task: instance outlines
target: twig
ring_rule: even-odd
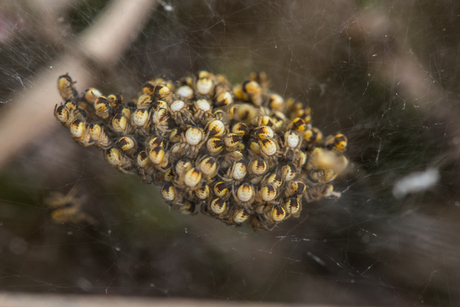
[[[223,301],[175,299],[171,298],[166,299],[152,298],[132,298],[108,296],[60,295],[45,295],[15,294],[2,293],[0,296],[0,304],[4,307],[27,307],[31,306],[38,307],[55,307],[59,306],[80,307],[119,307],[123,306],[140,307],[154,306],[161,307],[168,307],[172,306],[179,307],[209,307],[213,306],[230,307],[245,307],[243,306],[260,307],[303,306],[308,307],[319,306],[317,305],[303,304],[267,303]],[[324,307],[328,307],[328,305],[320,305]]]

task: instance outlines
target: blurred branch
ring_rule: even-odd
[[[58,124],[53,117],[53,106],[62,100],[58,94],[56,82],[59,75],[69,72],[74,80],[78,80],[78,88],[86,88],[93,83],[91,68],[85,65],[86,60],[105,66],[114,65],[130,45],[144,25],[157,4],[157,0],[139,0],[135,1],[113,0],[106,10],[91,28],[90,28],[78,39],[79,45],[72,45],[68,52],[37,74],[31,82],[34,86],[30,89],[24,88],[24,90],[14,96],[11,104],[5,107],[0,117],[0,139],[3,144],[9,144],[0,151],[0,169],[11,159],[28,143]]]
[[[441,121],[449,122],[448,130],[451,143],[455,145],[455,151],[452,156],[455,160],[460,150],[460,125],[457,116],[458,111],[453,109],[450,93],[442,88],[430,74],[429,71],[411,50],[406,38],[400,35],[406,31],[397,31],[397,25],[387,16],[387,12],[382,10],[370,10],[357,16],[349,25],[348,32],[350,38],[363,44],[367,53],[367,58],[372,59],[369,63],[369,72],[388,87],[395,89],[395,95],[403,99],[404,103],[413,104],[416,108],[420,107],[424,112]]]
[[[112,4],[93,27],[87,30],[78,40],[81,44],[81,51],[85,53],[88,58],[105,66],[112,64],[118,60],[135,39],[147,20],[153,8],[158,3],[154,0],[143,0],[131,1],[116,0]]]
[[[63,306],[72,307],[122,307],[120,306],[141,307],[153,306],[160,307],[168,307],[172,306],[179,307],[209,307],[213,306],[228,307],[233,306],[242,307],[244,306],[259,307],[304,306],[309,307],[319,306],[317,305],[291,304],[243,302],[208,301],[200,300],[174,299],[164,299],[155,298],[151,299],[145,298],[131,298],[108,296],[95,296],[73,295],[44,295],[12,294],[4,293],[0,295],[0,303],[2,307],[27,307],[31,306],[36,307],[59,307]],[[328,307],[328,305],[320,305],[323,307]]]

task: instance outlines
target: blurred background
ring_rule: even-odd
[[[7,292],[74,294],[97,294],[261,302],[278,302],[341,305],[415,305],[454,306],[460,303],[460,181],[458,160],[460,145],[460,3],[444,0],[373,1],[369,0],[247,1],[188,0],[132,1],[142,9],[125,8],[127,1],[113,0],[20,1],[0,1],[0,210],[0,289]],[[56,86],[57,77],[68,72],[80,93],[91,85],[106,93],[122,93],[126,100],[135,96],[144,82],[156,76],[176,80],[190,72],[201,70],[224,74],[233,82],[241,82],[253,71],[265,71],[271,79],[273,89],[286,97],[292,97],[312,107],[312,123],[327,135],[340,131],[348,137],[350,167],[333,185],[342,193],[341,199],[326,199],[305,205],[300,219],[290,219],[270,232],[255,232],[247,226],[234,229],[204,215],[186,216],[169,209],[155,186],[141,183],[137,177],[121,174],[107,164],[97,149],[78,146],[53,116],[54,105],[61,102]],[[48,199],[69,194],[77,198],[80,219],[64,223],[54,220]],[[116,29],[128,29],[124,35]]]

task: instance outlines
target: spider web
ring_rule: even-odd
[[[140,183],[137,177],[121,174],[104,162],[100,151],[75,145],[67,130],[57,124],[44,132],[6,164],[0,175],[0,286],[5,291],[45,293],[78,293],[264,301],[360,305],[418,305],[455,306],[460,296],[458,221],[460,217],[458,161],[460,127],[457,118],[460,93],[459,26],[460,6],[451,1],[257,1],[164,1],[158,6],[132,45],[116,65],[103,69],[94,64],[92,71],[97,81],[92,85],[105,93],[122,93],[126,100],[135,97],[142,83],[155,76],[176,80],[190,72],[202,70],[225,74],[232,82],[242,82],[251,71],[265,71],[271,79],[273,89],[285,97],[292,97],[313,108],[312,123],[327,135],[340,131],[348,137],[350,166],[345,174],[334,182],[335,189],[343,194],[340,199],[326,199],[305,205],[300,218],[287,220],[271,232],[254,232],[248,227],[230,228],[218,221],[202,215],[186,216],[169,209],[155,186]],[[78,34],[92,25],[107,5],[107,1],[75,1],[51,22],[59,27],[58,35],[47,33],[47,22],[41,5],[9,2],[0,5],[0,113],[14,102],[15,94],[25,98],[40,76],[38,71],[52,62]],[[83,197],[82,210],[97,223],[54,223],[44,200],[52,192],[68,193],[75,190]],[[61,74],[73,72],[64,67],[49,67]]]

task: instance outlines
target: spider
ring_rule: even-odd
[[[234,162],[231,168],[229,167],[226,174],[222,176],[218,175],[220,178],[226,182],[231,182],[233,186],[238,185],[240,184],[247,174],[247,167],[245,163],[241,162]]]
[[[342,155],[338,155],[331,151],[325,150],[316,146],[310,154],[307,164],[305,166],[306,169],[310,178],[313,182],[326,183],[331,181],[348,166],[348,159]]]
[[[315,183],[319,183],[322,184],[330,182],[336,178],[338,174],[331,169],[313,169],[308,172],[308,178],[311,182]]]
[[[195,88],[199,96],[208,97],[212,97],[213,93],[214,93],[215,81],[215,77],[213,74],[206,71],[200,71],[198,75],[198,80],[196,81]]]
[[[240,122],[238,122],[232,126],[232,131],[230,132],[242,135],[243,137],[248,134],[249,130],[249,128],[247,124]]]
[[[269,206],[278,205],[280,203],[278,199],[279,194],[277,188],[276,188],[271,184],[263,184],[257,195],[256,206],[256,210],[255,208],[256,213],[261,214],[263,214],[265,206]]]
[[[284,141],[281,146],[284,150],[282,154],[282,155],[285,159],[290,160],[291,160],[295,165],[298,160],[301,160],[301,156],[299,155],[300,149],[302,142],[302,140],[298,134],[293,130],[289,130],[284,133]]]
[[[112,111],[112,108],[109,101],[108,100],[105,96],[101,96],[97,97],[94,103],[94,106],[96,113],[97,116],[103,119],[107,119],[110,115]]]
[[[201,187],[201,185],[203,178],[201,171],[197,168],[190,168],[182,173],[179,177],[175,182],[176,186],[182,189],[184,193],[193,191]]]
[[[294,216],[292,217],[298,218],[299,217],[302,210],[302,195],[296,195],[289,198],[285,199],[284,200],[284,206],[289,216]]]
[[[230,191],[235,191],[235,186],[238,186],[247,174],[247,168],[245,164],[241,162],[234,162],[232,168],[229,167],[226,174],[222,176],[218,175],[222,180],[215,183],[213,189],[215,195],[223,199],[228,199],[231,195]]]
[[[213,115],[214,119],[220,120],[220,121],[224,122],[228,122],[228,117],[226,112],[221,109],[216,109],[218,110],[214,110]]]
[[[272,204],[277,202],[276,200],[279,195],[279,194],[276,187],[271,184],[263,184],[259,192],[258,197],[258,201],[259,203],[268,204]]]
[[[273,186],[275,189],[279,189],[283,186],[283,182],[284,183],[280,174],[278,171],[276,171],[272,173],[268,173],[263,179],[261,183],[261,185],[269,184]]]
[[[289,129],[291,129],[298,132],[302,132],[309,128],[306,123],[302,118],[296,117],[298,118],[294,118],[292,122],[286,127]]]
[[[271,230],[277,226],[281,222],[289,217],[286,212],[286,210],[283,206],[277,205],[266,205],[264,208],[263,213],[261,216],[261,222],[264,228],[268,230]]]
[[[243,208],[237,208],[234,203],[230,203],[226,212],[218,218],[223,222],[229,226],[238,227],[239,227],[249,218],[250,214]]]
[[[210,119],[206,125],[204,129],[208,131],[206,135],[206,139],[208,139],[208,137],[221,137],[226,133],[227,129],[225,125],[221,120],[215,119]]]
[[[86,124],[86,121],[83,119],[75,119],[70,126],[70,131],[71,135],[75,141],[85,147],[93,145],[93,144],[96,143],[91,141],[91,137],[90,130]]]
[[[311,121],[311,109],[308,107],[305,108],[302,108],[297,110],[294,112],[294,116],[300,118],[305,121],[305,122],[310,129],[311,125],[310,123]]]
[[[181,156],[188,156],[194,158],[198,153],[203,144],[207,141],[204,133],[202,128],[195,127],[191,127],[181,134],[181,142],[173,146],[174,152],[172,148],[171,150],[176,156],[180,155]]]
[[[181,174],[175,177],[172,182],[167,183],[168,190],[162,189],[162,194],[163,198],[171,204],[176,205],[184,205],[183,199],[194,200],[194,192],[200,189],[202,184],[203,180],[202,174],[198,168],[189,168],[188,170],[184,170]]]
[[[227,221],[227,225],[228,224],[232,226],[239,226],[249,218],[249,213],[244,209],[240,209],[234,208],[236,209],[232,212],[230,221]]]
[[[77,109],[77,105],[70,100],[68,100],[63,104],[59,105],[58,107],[57,103],[54,110],[54,115],[63,126],[68,127],[69,127],[72,122],[76,119],[86,119],[87,116],[85,111],[83,110]]]
[[[108,96],[107,99],[109,102],[111,106],[111,107],[115,109],[123,104],[123,96],[120,94],[112,94]]]
[[[159,84],[155,84],[157,83],[153,81],[149,81],[144,84],[142,88],[143,93],[149,95],[153,96],[154,100],[159,100],[166,99],[170,98],[171,94],[171,91],[167,85]]]
[[[269,169],[268,164],[265,160],[261,158],[257,158],[249,162],[248,166],[248,170],[249,174],[248,179],[251,183],[256,184],[260,183],[260,182],[265,174],[268,170]]]
[[[183,214],[190,215],[195,215],[199,212],[194,211],[196,210],[196,204],[193,202],[187,202],[184,204],[177,204],[173,205],[173,208],[177,211]]]
[[[181,135],[182,129],[178,127],[171,129],[169,136],[169,142],[173,144],[179,143],[181,140]]]
[[[177,125],[181,125],[185,123],[190,122],[195,125],[195,123],[192,118],[192,114],[190,112],[188,108],[188,106],[184,101],[180,100],[175,100],[168,108],[170,113],[173,117]]]
[[[242,150],[236,150],[224,154],[222,155],[220,160],[221,162],[221,166],[223,169],[227,169],[228,168],[235,162],[242,161],[244,157],[244,155],[242,152]]]
[[[253,81],[255,81],[260,84],[260,85],[264,90],[269,89],[270,85],[271,87],[271,82],[268,77],[266,73],[262,71],[258,72],[253,72],[249,75],[249,79]]]
[[[206,182],[212,182],[213,178],[217,175],[219,168],[217,161],[214,157],[205,155],[196,161],[197,168],[198,167],[199,168],[203,175]]]
[[[197,122],[201,123],[207,119],[213,116],[212,107],[211,103],[208,100],[204,99],[200,99],[194,102],[193,110],[194,118]]]
[[[139,173],[142,182],[151,183],[153,182],[148,177],[152,178],[153,180],[154,171],[155,173],[155,168],[154,164],[150,161],[148,154],[144,151],[140,151],[137,156],[138,173]]]
[[[121,172],[127,174],[134,174],[134,173],[131,169],[133,165],[133,164],[132,160],[127,157],[116,148],[112,147],[104,152],[104,157],[107,162],[118,169]]]
[[[144,144],[144,145],[147,151],[148,150],[154,148],[158,146],[165,147],[163,148],[167,147],[167,146],[164,139],[161,137],[156,136],[152,136],[148,138],[147,139]]]
[[[254,119],[258,117],[260,113],[260,110],[253,105],[245,103],[239,103],[231,106],[229,110],[229,114],[231,118],[237,121],[251,123]]]
[[[120,113],[124,115],[127,119],[130,119],[131,117],[131,108],[125,105],[121,105],[114,109],[115,110],[114,114]]]
[[[151,113],[152,112],[147,109],[136,109],[131,118],[131,124],[133,128],[134,132],[134,133],[146,136],[149,134],[150,130],[150,123]]]
[[[342,153],[346,151],[347,144],[348,142],[346,136],[340,133],[339,133],[334,136],[328,136],[325,140],[325,145],[327,149],[332,151],[338,154]]]
[[[78,94],[74,87],[72,86],[77,82],[73,81],[72,81],[71,77],[67,74],[63,75],[58,78],[58,89],[61,96],[64,100],[71,100],[76,101],[78,98]]]
[[[91,141],[94,142],[94,146],[100,149],[107,149],[111,147],[112,146],[112,142],[109,137],[105,131],[103,124],[93,123],[88,126],[88,127],[91,138]]]
[[[285,125],[287,121],[287,119],[283,112],[275,111],[273,112],[271,117],[273,124],[272,128],[276,131],[280,131],[283,130]]]
[[[275,134],[271,127],[267,126],[259,126],[253,130],[252,131],[252,136],[261,140],[269,138],[274,138],[275,136]]]
[[[84,202],[86,202],[86,196],[78,195],[79,194],[78,190],[74,188],[69,193],[65,194],[58,192],[52,192],[48,197],[44,199],[44,203],[52,209],[51,217],[55,223],[68,223],[66,222],[75,223],[86,222],[94,225],[98,222],[92,217],[82,212],[82,207]]]
[[[152,121],[154,125],[155,134],[159,136],[165,136],[166,133],[169,132],[168,120],[169,118],[167,109],[159,107],[152,115]]]
[[[207,140],[207,142],[206,147],[211,156],[215,156],[219,154],[224,150],[225,146],[225,145],[224,141],[220,138],[214,137],[212,137]]]
[[[260,155],[268,161],[270,168],[271,168],[276,165],[277,165],[278,159],[278,158],[282,156],[282,152],[280,150],[278,143],[275,139],[268,137],[267,138],[259,140],[260,151]]]
[[[223,181],[219,181],[215,183],[213,187],[213,191],[215,196],[226,200],[230,198],[231,194],[231,191],[235,190],[234,189],[233,185],[229,182]]]
[[[116,146],[124,152],[124,154],[132,158],[134,158],[135,155],[138,148],[138,144],[135,138],[131,136],[123,136],[116,141]]]
[[[185,102],[188,102],[192,100],[194,96],[194,92],[192,88],[188,85],[183,85],[177,89],[177,95],[181,100],[185,100]]]
[[[228,91],[232,91],[232,85],[227,78],[223,75],[219,74],[220,75],[216,75],[215,98],[216,97],[223,93]]]
[[[238,150],[240,146],[238,145],[242,144],[242,142],[243,138],[241,134],[234,133],[230,133],[223,137],[223,138],[225,146],[227,151],[233,151]]]
[[[116,132],[120,134],[125,135],[130,134],[133,130],[133,129],[130,122],[130,115],[129,117],[126,113],[120,112],[119,112],[112,118],[111,125],[112,129]]]
[[[182,198],[178,190],[176,193],[176,190],[172,182],[168,182],[163,185],[163,186],[161,190],[161,194],[165,201],[172,204],[177,204],[182,202]]]
[[[219,107],[223,108],[228,106],[232,104],[234,100],[233,99],[231,92],[227,91],[224,92],[217,96],[215,101],[214,104],[215,107]]]
[[[147,94],[142,94],[144,95],[139,96],[138,101],[137,99],[136,105],[138,109],[148,109],[152,106],[153,102],[154,101],[152,96]]]
[[[285,192],[286,197],[289,197],[295,195],[303,195],[308,187],[304,182],[300,181],[290,181],[292,182],[288,182],[286,187]]]
[[[200,188],[199,188],[194,191],[197,198],[205,204],[207,204],[211,195],[211,190],[208,184],[204,182],[203,182]]]
[[[283,182],[289,182],[294,179],[297,175],[298,173],[297,169],[291,163],[287,163],[281,167],[281,171],[280,174]]]
[[[209,215],[219,219],[221,219],[225,217],[229,209],[228,201],[218,197],[213,199],[212,198],[211,202],[201,206],[201,210],[203,214]]]
[[[245,182],[236,189],[232,189],[232,193],[235,200],[238,206],[243,208],[248,212],[253,214],[254,210],[251,204],[255,201],[256,193],[253,185],[249,183]]]
[[[339,198],[341,197],[341,193],[333,191],[333,186],[330,184],[321,184],[312,187],[306,190],[307,191],[303,194],[307,202],[313,202],[325,197],[332,197]]]
[[[82,100],[92,105],[94,105],[95,100],[99,97],[104,95],[98,90],[94,88],[88,88],[83,94],[83,98]]]
[[[282,96],[278,94],[272,94],[269,96],[269,100],[268,103],[271,110],[278,110],[282,111],[285,107],[284,100]]]
[[[161,192],[162,196],[168,204],[176,210],[184,214],[188,214],[190,215],[195,214],[195,209],[196,207],[194,202],[184,202],[183,193],[174,187],[173,183],[167,182],[162,188]]]
[[[169,158],[169,153],[165,151],[165,149],[161,146],[155,146],[157,147],[152,147],[148,153],[148,156],[150,161],[154,166],[156,168],[161,171],[165,171],[164,167],[165,168],[168,164]]]
[[[250,100],[253,104],[257,106],[261,106],[263,101],[263,96],[262,89],[259,84],[255,81],[246,81],[241,85],[241,89],[244,94],[240,96],[247,99],[244,100]]]
[[[303,135],[303,139],[307,142],[311,144],[314,144],[318,143],[322,141],[323,137],[322,133],[318,128],[312,127],[311,129],[307,129],[304,133]]]

